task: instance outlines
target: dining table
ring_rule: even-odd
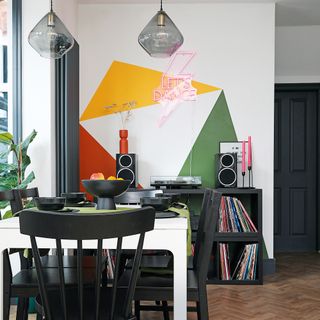
[[[155,219],[154,229],[146,233],[144,243],[143,249],[148,250],[167,250],[171,252],[173,256],[173,270],[174,288],[173,315],[176,320],[187,320],[187,251],[188,219],[183,216],[176,216],[178,217]],[[9,248],[31,248],[30,238],[20,233],[19,218],[15,217],[0,221],[0,310],[2,310],[0,314],[0,320],[3,320],[3,255],[3,251]],[[139,237],[138,235],[123,238],[123,249],[136,249]],[[37,238],[38,248],[55,248],[55,239]],[[117,239],[105,239],[103,242],[103,248],[108,249],[116,249]],[[73,240],[62,240],[62,247],[65,249],[73,249],[77,247],[77,242]],[[83,240],[83,248],[88,249],[94,249],[98,246],[96,240]]]

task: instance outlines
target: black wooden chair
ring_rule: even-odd
[[[150,231],[154,228],[155,210],[149,207],[107,214],[99,213],[94,214],[76,213],[65,214],[30,210],[25,210],[20,213],[20,232],[30,236],[35,263],[38,275],[40,296],[37,297],[38,312],[47,320],[72,319],[78,320],[103,319],[117,320],[122,319],[136,319],[132,314],[132,303],[136,284],[138,277],[145,232]],[[50,288],[45,277],[45,270],[41,263],[36,237],[55,239],[59,264],[59,288]],[[118,273],[123,237],[140,234],[134,261],[129,277],[128,288],[118,288]],[[76,288],[66,288],[62,262],[62,246],[60,241],[65,239],[77,240],[77,252],[78,262],[77,269],[78,283]],[[97,239],[96,283],[94,288],[85,288],[83,284],[82,261],[83,240],[92,240]],[[115,271],[112,286],[101,287],[101,264],[103,239],[117,238],[117,246],[115,256]]]
[[[37,271],[32,267],[32,256],[24,257],[24,248],[21,249],[13,249],[7,250],[3,253],[4,265],[4,300],[3,317],[5,320],[9,319],[10,307],[10,299],[15,297],[18,298],[17,312],[16,319],[20,320],[24,320],[28,318],[29,297],[35,297],[38,293]],[[12,190],[0,192],[0,201],[9,201],[13,215],[23,210],[23,199],[38,197],[38,188],[31,188],[23,190]],[[41,257],[42,263],[46,269],[46,275],[51,285],[58,285],[58,272],[57,274],[58,261],[57,256],[47,255],[48,250],[41,249],[41,253],[46,255]],[[71,286],[77,282],[76,272],[77,261],[75,256],[64,256],[63,259],[65,269],[67,284]],[[95,277],[95,257],[84,257],[83,262],[85,278],[85,284],[93,285]],[[17,274],[13,276],[10,262],[9,255],[18,252],[20,260],[20,270]]]
[[[115,197],[115,203],[123,205],[140,205],[140,199],[144,197],[154,197],[158,194],[163,194],[163,190],[151,189],[128,189],[126,192],[119,196]],[[145,251],[142,258],[141,266],[145,268],[164,268],[168,267],[171,259],[171,255],[166,252],[158,250],[157,252],[153,251]],[[121,262],[121,272],[127,267],[131,268],[132,264],[132,252],[129,250],[125,250],[122,255]]]
[[[206,283],[209,264],[214,238],[214,234],[216,229],[221,196],[219,192],[210,191],[210,194],[207,194],[208,199],[205,210],[202,213],[200,231],[198,235],[198,244],[196,248],[196,253],[193,260],[193,268],[187,271],[187,297],[188,301],[196,302],[196,307],[188,307],[188,312],[197,312],[198,320],[208,320],[208,309],[206,287]],[[135,307],[137,319],[140,320],[140,311],[162,311],[165,319],[169,319],[169,315],[168,310],[173,310],[166,303],[161,306],[157,305],[142,305],[141,301],[173,301],[173,277],[170,275],[147,274],[141,275],[138,281],[135,293]],[[120,285],[125,286],[128,282],[127,270],[120,279]]]

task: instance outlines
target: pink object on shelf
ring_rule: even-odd
[[[248,167],[251,168],[252,166],[252,147],[251,136],[249,136],[248,139]]]
[[[244,140],[242,143],[242,173],[245,173],[246,169],[246,164],[245,157],[246,159],[245,154],[246,154],[245,151],[245,146],[246,142]]]

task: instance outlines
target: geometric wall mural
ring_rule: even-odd
[[[138,181],[142,187],[148,187],[151,175],[201,175],[205,186],[213,186],[214,180],[214,154],[218,152],[218,142],[222,140],[236,140],[236,135],[223,91],[217,87],[197,81],[192,80],[192,85],[197,91],[196,101],[181,102],[164,125],[160,127],[156,125],[162,110],[162,106],[153,100],[152,92],[161,82],[162,72],[118,61],[114,61],[110,66],[80,118],[80,179],[88,179],[93,172],[102,172],[107,177],[115,174],[115,155],[119,150],[119,131],[121,124],[119,112],[126,101],[137,101],[132,109],[132,117],[126,126],[129,132],[129,151],[138,154]]]

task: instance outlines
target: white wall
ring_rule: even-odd
[[[275,83],[309,83],[320,82],[320,40],[320,25],[315,26],[300,26],[280,27],[276,27],[276,42],[275,79]]]
[[[32,29],[49,10],[49,2],[41,0],[22,1],[23,23],[22,29],[23,67],[23,135],[27,136],[34,128],[38,133],[37,137],[31,145],[29,153],[32,161],[30,167],[35,173],[36,178],[32,185],[38,186],[41,195],[46,196],[55,195],[55,132],[54,123],[55,119],[54,114],[54,61],[42,58],[29,44],[27,39],[29,34]],[[77,29],[77,7],[76,0],[56,0],[54,3],[54,10],[76,39]]]
[[[240,141],[249,135],[253,136],[254,154],[255,186],[262,188],[264,193],[263,202],[263,231],[269,257],[273,257],[273,176],[274,70],[274,4],[254,4],[242,3],[238,4],[176,4],[166,5],[165,9],[184,35],[185,41],[182,50],[198,52],[193,63],[196,80],[222,88],[225,93],[237,135]],[[156,5],[90,5],[84,4],[79,6],[79,33],[81,74],[80,79],[81,95],[81,111],[85,109],[113,60],[121,61],[161,71],[169,64],[167,60],[150,58],[137,43],[138,34],[158,9]],[[114,125],[106,117],[82,123],[87,129],[95,131],[90,133],[101,138],[99,142],[104,146],[107,136],[114,136],[114,144],[118,144],[117,136],[111,131]],[[199,98],[197,108],[205,108],[204,101]],[[159,139],[152,134],[150,139],[158,143]],[[139,128],[143,129],[143,123]],[[168,167],[168,173],[172,170]]]
[[[59,17],[63,22],[69,31],[77,41],[78,37],[78,1],[76,0],[56,0],[52,3],[54,4],[53,9]]]
[[[30,167],[35,173],[36,179],[33,184],[39,187],[40,194],[49,196],[54,194],[55,187],[54,170],[54,116],[51,95],[51,65],[50,61],[41,57],[29,44],[27,39],[31,30],[48,11],[48,5],[47,1],[40,0],[22,1],[23,22],[22,29],[23,67],[23,131],[23,135],[27,136],[34,128],[38,133],[37,137],[31,145],[29,153],[31,158],[31,163]]]

